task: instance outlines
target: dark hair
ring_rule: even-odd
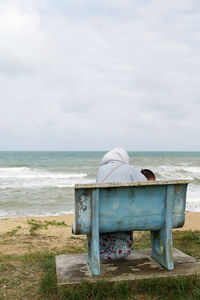
[[[148,180],[156,180],[155,174],[150,170],[148,169],[142,169],[141,172]]]

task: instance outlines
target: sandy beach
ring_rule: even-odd
[[[48,228],[48,233],[56,234],[57,233],[59,235],[65,232],[65,236],[68,237],[72,235],[71,229],[71,225],[75,222],[75,215],[73,214],[70,214],[66,215],[54,216],[38,217],[34,217],[12,218],[0,219],[0,233],[1,235],[6,233],[6,232],[14,230],[17,226],[21,226],[21,227],[20,231],[24,233],[25,234],[29,232],[30,226],[27,222],[32,219],[37,220],[42,222],[47,221],[51,221],[55,220],[57,222],[64,222],[69,226],[65,227],[55,226],[50,226],[50,228]],[[183,227],[177,230],[200,230],[200,212],[185,212],[185,223]]]
[[[0,252],[3,254],[20,254],[29,252],[40,251],[44,251],[48,249],[55,250],[61,250],[67,247],[79,247],[84,243],[85,235],[81,236],[76,236],[72,235],[71,224],[74,223],[74,217],[73,213],[68,215],[54,216],[41,217],[27,218],[16,218],[0,219],[0,241],[1,245]],[[200,213],[185,212],[186,217],[184,226],[177,230],[200,230]],[[30,222],[33,218],[35,223],[43,225],[32,233],[31,232],[32,224],[31,226]],[[58,225],[48,223],[45,229],[44,226],[47,222],[63,222],[67,225],[63,226],[62,224]],[[133,234],[137,234],[136,232]]]

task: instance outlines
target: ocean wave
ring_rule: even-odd
[[[74,210],[67,210],[69,211],[63,210],[55,212],[53,212],[50,210],[48,211],[44,211],[32,213],[28,213],[9,211],[1,211],[0,214],[0,219],[9,218],[33,217],[40,217],[55,216],[66,215],[70,214],[74,214]]]
[[[11,168],[0,168],[0,189],[15,188],[33,188],[52,187],[56,187],[60,188],[65,187],[73,187],[77,183],[88,183],[92,181],[87,178],[88,174],[80,172],[81,173],[75,172],[56,172],[40,169],[33,169],[26,167],[15,167]]]
[[[15,180],[16,181],[11,182],[1,183],[0,186],[0,190],[13,189],[35,189],[47,187],[62,188],[70,188],[74,187],[75,184],[88,184],[93,182],[90,180],[78,180],[80,181],[75,180],[71,181],[61,181],[63,182],[46,180],[40,181],[42,180],[36,181],[31,181],[19,182]]]
[[[192,166],[190,166],[182,168],[188,172],[196,174],[200,174],[200,167],[194,166],[196,167]]]
[[[194,179],[193,177],[192,184],[200,185],[200,178],[199,177],[195,177]]]
[[[160,167],[151,168],[154,172],[156,176],[156,178],[162,180],[169,179],[173,180],[178,179],[176,180],[183,179],[196,180],[196,178],[200,177],[200,167],[188,167],[182,166],[184,167],[178,166],[158,166]]]
[[[38,169],[33,169],[25,167],[15,167],[13,168],[0,168],[0,178],[25,178],[23,179],[30,178],[74,178],[78,178],[85,177],[88,175],[85,173],[66,173],[52,172],[44,170]]]
[[[194,196],[196,195],[190,195],[189,192],[186,200],[186,211],[199,212],[200,212],[200,204],[199,206],[200,201],[200,197],[198,195]]]
[[[178,165],[177,166],[171,165],[162,165],[164,166],[160,166],[155,169],[159,170],[162,174],[162,172],[170,173],[174,173],[183,172],[187,173],[200,174],[200,168],[199,166],[195,166],[194,168],[194,166]]]
[[[23,165],[14,164],[10,167],[3,165],[0,169],[0,201],[1,205],[0,218],[26,216],[34,217],[35,216],[61,215],[62,214],[73,213],[74,203],[74,192],[73,188],[76,183],[86,184],[95,182],[97,167],[92,161],[87,162],[81,158],[74,164],[70,160],[70,164],[62,164],[62,160],[59,164],[46,162],[46,166],[37,162],[26,165],[26,161]],[[140,159],[137,166],[138,169],[144,166],[154,171],[158,180],[192,179],[192,183],[188,185],[186,209],[189,211],[200,211],[200,176],[199,157],[196,162],[188,161],[177,162],[170,160],[157,161],[159,159],[144,161]]]
[[[29,214],[31,213],[22,216],[27,217],[40,217],[43,216],[41,217],[45,216],[43,217],[52,216],[56,216],[63,215],[74,214],[74,210],[67,211],[63,210],[57,212],[53,212],[49,210],[49,211],[42,212],[34,214]]]

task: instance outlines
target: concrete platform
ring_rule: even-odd
[[[58,285],[68,285],[80,283],[82,280],[87,281],[94,282],[100,279],[110,282],[121,281],[129,281],[137,279],[144,279],[160,277],[176,276],[196,274],[200,274],[200,261],[198,261],[192,257],[184,253],[177,249],[174,249],[173,256],[174,257],[175,269],[172,271],[168,271],[161,267],[155,260],[151,258],[151,249],[145,249],[143,250],[133,251],[132,255],[130,255],[128,259],[101,263],[101,276],[92,276],[89,266],[87,264],[87,254],[76,254],[62,255],[56,256],[56,263],[57,281]]]

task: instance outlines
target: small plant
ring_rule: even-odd
[[[46,224],[44,224],[40,221],[34,220],[36,219],[32,219],[28,221],[28,224],[32,225],[31,226],[30,230],[29,231],[31,235],[34,235],[36,230],[41,229],[48,229],[48,225]]]
[[[52,221],[44,221],[44,223],[48,225],[59,226],[67,227],[71,227],[71,226],[66,224],[64,221],[60,222],[58,222],[54,220]]]
[[[74,236],[70,236],[70,239],[84,241],[86,241],[86,239],[84,238]]]
[[[49,221],[45,220],[44,222],[39,221],[39,220],[32,219],[28,221],[28,224],[32,225],[31,226],[30,230],[29,231],[31,235],[34,235],[36,231],[36,230],[41,229],[45,229],[47,230],[49,225],[55,226],[59,226],[68,227],[66,226],[72,227],[68,225],[63,221],[64,222],[56,222],[55,220]]]
[[[8,237],[15,236],[21,227],[22,226],[17,226],[16,228],[11,231],[9,231],[3,234],[2,236],[4,237]]]

